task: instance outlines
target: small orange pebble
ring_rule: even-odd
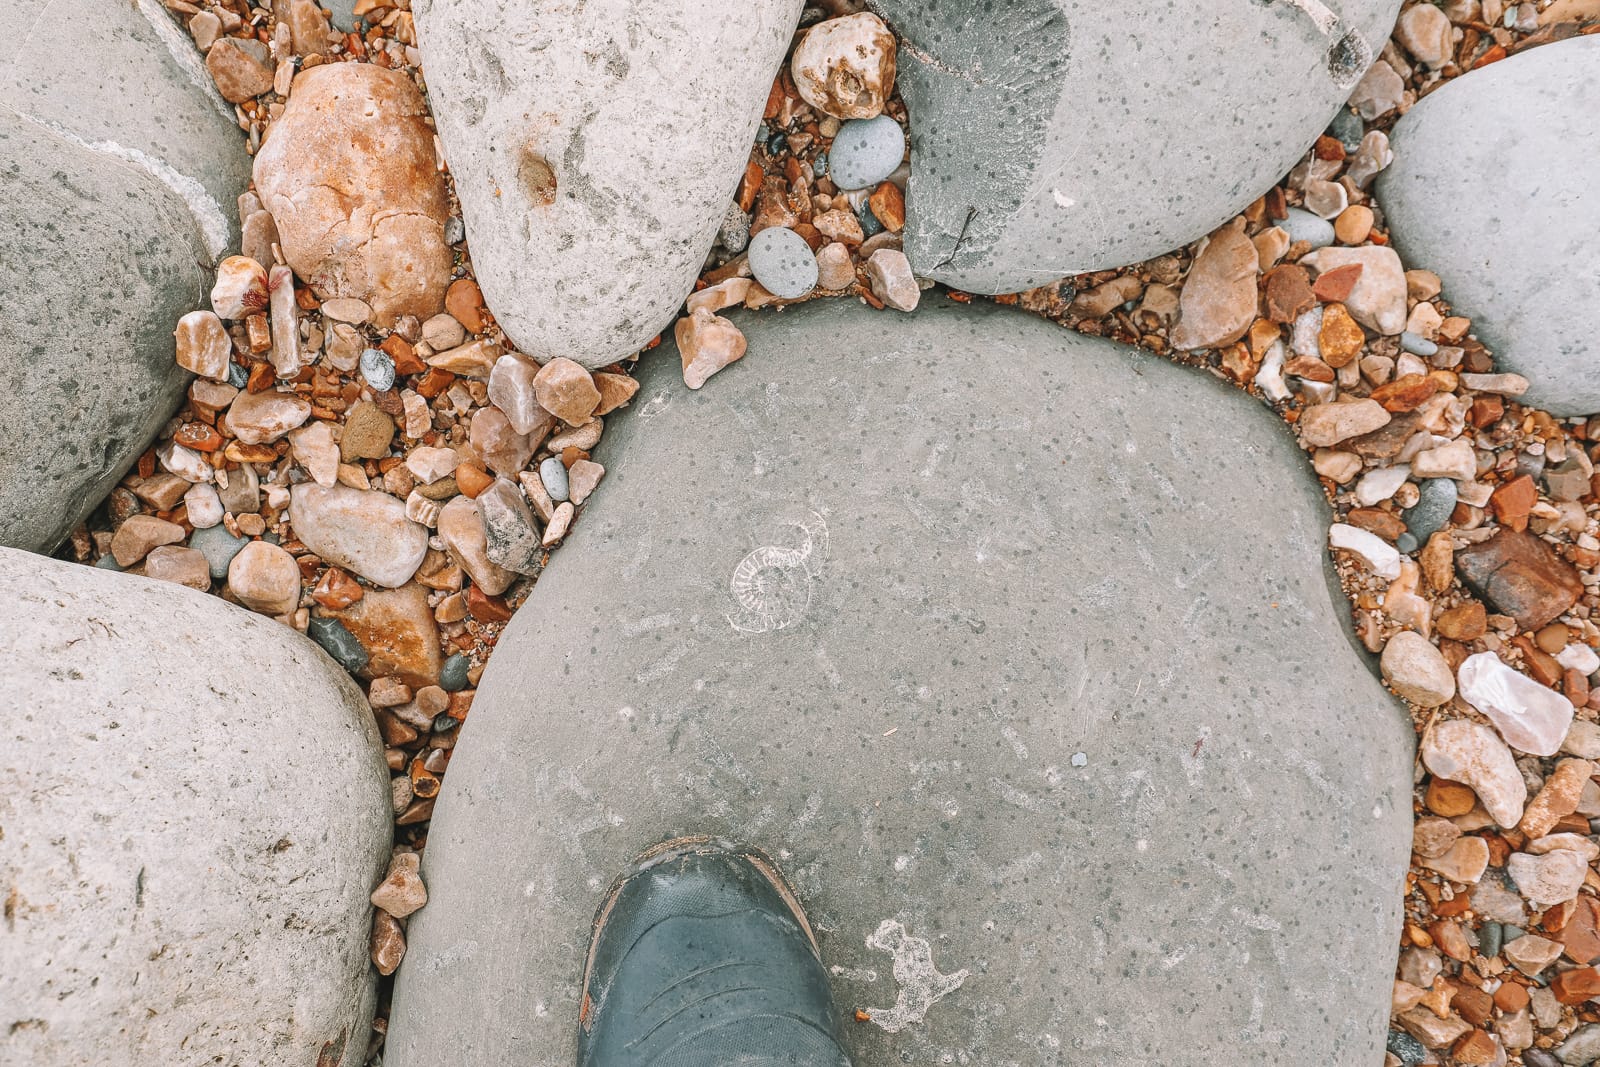
[[[138,460],[138,471],[141,478],[150,478],[154,476],[156,465],[156,456],[153,446],[141,454]]]
[[[955,302],[965,304],[971,304],[972,296],[965,292],[957,290],[948,290],[947,295],[949,299]]]
[[[871,1016],[869,1012],[859,1008],[854,1011],[854,1017],[857,1022],[867,1022],[871,1020]]]
[[[297,288],[295,292],[295,300],[298,307],[304,311],[313,311],[320,307],[320,302],[308,288]]]
[[[1508,53],[1504,46],[1497,44],[1487,50],[1473,65],[1474,70],[1506,58]]]
[[[494,484],[494,478],[482,470],[469,464],[459,464],[455,471],[456,483],[462,494],[472,499],[476,499],[482,492]]]

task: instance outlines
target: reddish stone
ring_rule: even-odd
[[[1538,499],[1537,488],[1531,475],[1524,475],[1497,488],[1491,495],[1490,506],[1500,524],[1516,531],[1523,531],[1527,528],[1529,512]]]
[[[1306,269],[1296,264],[1285,264],[1274,268],[1266,274],[1264,282],[1267,316],[1271,321],[1285,324],[1293,322],[1300,314],[1314,306],[1316,302]]]
[[[1506,981],[1494,994],[1493,999],[1496,1006],[1506,1013],[1514,1013],[1527,1007],[1530,1001],[1530,996],[1526,988],[1512,981]]]
[[[484,301],[481,290],[474,280],[463,278],[452,282],[447,291],[445,299],[446,310],[462,324],[469,332],[476,334],[483,331],[486,325],[483,313]]]
[[[1320,274],[1313,286],[1313,293],[1319,300],[1330,303],[1344,303],[1359,280],[1365,266],[1360,263],[1351,263]]]
[[[1390,413],[1412,412],[1440,390],[1438,381],[1430,377],[1417,374],[1410,374],[1378,387],[1371,392],[1371,399],[1378,401]]]
[[[1460,1039],[1451,1050],[1456,1063],[1466,1065],[1492,1064],[1497,1057],[1498,1047],[1492,1038],[1483,1030],[1475,1028]]]
[[[205,452],[213,452],[223,447],[224,439],[214,428],[203,423],[186,423],[179,428],[173,439],[176,443],[195,450]]]
[[[485,595],[478,586],[474,585],[466,590],[466,602],[469,613],[476,619],[483,622],[502,623],[511,621],[512,613],[501,597]]]
[[[331,610],[340,610],[349,606],[362,598],[365,590],[348,573],[337,567],[330,567],[322,576],[313,590],[312,597],[320,605]]]
[[[1476,428],[1485,428],[1497,422],[1504,415],[1504,400],[1498,396],[1481,396],[1474,399],[1471,405],[1468,418],[1471,424]]]
[[[437,626],[423,586],[413,583],[397,589],[371,589],[349,607],[333,614],[369,653],[369,662],[362,675],[369,678],[392,676],[415,688],[437,684],[443,662]]]
[[[1578,964],[1587,965],[1600,958],[1600,901],[1587,895],[1578,897],[1575,909],[1559,938],[1564,947],[1564,954]]]
[[[455,379],[455,374],[440,368],[428,368],[426,373],[416,384],[416,392],[425,398],[432,399],[445,391]]]
[[[1522,629],[1536,629],[1552,621],[1576,603],[1583,590],[1577,571],[1539,538],[1528,533],[1503,527],[1494,536],[1483,542],[1465,547],[1455,554],[1456,571],[1468,588],[1485,600],[1498,612],[1512,616]]]
[[[1397,514],[1378,508],[1358,508],[1352,510],[1346,517],[1347,523],[1375,534],[1392,543],[1396,541],[1405,531],[1404,521]]]
[[[1494,1006],[1494,1000],[1488,993],[1469,985],[1458,983],[1452,1005],[1462,1017],[1475,1026],[1481,1027],[1491,1018]]]
[[[1549,987],[1551,991],[1561,1003],[1571,1005],[1578,1004],[1600,994],[1600,971],[1591,966],[1584,966],[1558,973],[1551,981]]]
[[[389,355],[393,361],[397,375],[407,375],[421,373],[428,369],[426,364],[417,356],[411,343],[397,333],[391,333],[380,346],[380,350]]]
[[[1472,954],[1472,949],[1459,924],[1451,921],[1438,921],[1427,927],[1436,947],[1446,955],[1459,961],[1469,960]]]
[[[1324,134],[1319,136],[1315,144],[1314,149],[1317,158],[1326,161],[1343,161],[1346,157],[1346,151],[1342,142],[1331,136]]]
[[[1332,383],[1335,379],[1335,370],[1320,359],[1314,357],[1296,356],[1284,365],[1283,374],[1315,382]]]

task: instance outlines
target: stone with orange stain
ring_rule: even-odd
[[[1519,532],[1526,529],[1530,510],[1539,499],[1536,485],[1531,475],[1523,475],[1495,489],[1490,498],[1490,506],[1500,524]]]
[[[437,684],[443,662],[436,623],[423,585],[412,583],[397,589],[372,589],[348,608],[327,613],[342,623],[369,653],[368,665],[360,671],[364,678],[395,677],[415,688]]]
[[[329,567],[318,581],[312,592],[312,599],[324,608],[338,610],[348,607],[362,598],[365,592],[364,588],[342,569],[337,567]]]
[[[1392,413],[1412,412],[1440,390],[1440,383],[1430,376],[1419,374],[1409,374],[1374,389],[1370,396]]]
[[[1345,366],[1356,359],[1365,343],[1365,333],[1341,302],[1325,306],[1318,336],[1318,343],[1324,361],[1337,368]]]
[[[600,394],[600,401],[593,413],[597,416],[603,416],[619,408],[627,406],[639,388],[639,383],[631,375],[614,373],[598,372],[593,375],[593,381]]]

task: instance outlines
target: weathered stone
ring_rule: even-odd
[[[420,856],[414,852],[403,852],[393,857],[385,878],[371,894],[371,904],[396,918],[404,918],[424,906],[427,901],[427,892],[419,874]]]
[[[1148,1063],[1378,1063],[1389,1008],[1394,946],[1410,839],[1411,727],[1351,646],[1319,541],[1324,497],[1276,417],[1223,383],[1000,307],[963,306],[930,292],[914,314],[888,316],[850,301],[824,301],[739,319],[762,362],[736,364],[701,394],[683,390],[669,345],[640,361],[643,394],[672,400],[608,426],[599,450],[624,455],[497,644],[435,811],[423,866],[431,903],[411,918],[384,1063],[410,1067],[449,1060],[468,1012],[478,1058],[509,1063],[528,1047],[553,1064],[572,1058],[583,940],[605,887],[639,849],[683,831],[758,841],[782,861],[818,929],[840,1001],[885,1022],[912,978],[875,940],[908,960],[926,940],[940,974],[970,973],[962,984],[893,1034],[870,1021],[847,1026],[859,1067],[937,1061],[957,1048],[973,1063],[1038,1063],[1040,1034],[1072,1035],[1098,1017],[1109,1034],[1134,1034]],[[983,494],[924,470],[975,456],[1006,440],[1006,463],[985,462]],[[660,511],[664,485],[676,501],[670,537],[639,519]],[[1173,675],[1161,682],[1126,657],[1131,640]],[[484,937],[484,915],[515,924],[517,938]],[[1071,418],[1072,439],[1025,430]],[[1256,1046],[1237,1037],[1250,1027],[1286,1034]],[[1195,858],[1201,834],[1227,871]],[[1250,552],[1237,551],[1237,530],[1253,530]],[[887,918],[904,934],[873,936]],[[1295,764],[1259,755],[1293,750]]]
[[[1065,275],[1138,262],[1194,241],[1240,212],[1290,169],[1338,110],[1387,37],[1400,4],[1391,0],[1364,0],[1331,10],[1321,3],[1201,3],[1184,19],[1157,5],[1092,5],[1052,0],[1023,0],[987,7],[978,18],[970,4],[930,4],[920,0],[880,0],[873,5],[901,38],[898,85],[915,123],[904,248],[919,274],[971,291],[990,293],[1022,290]]]
[[[267,615],[278,616],[292,612],[298,604],[300,593],[300,574],[293,557],[281,547],[264,541],[252,541],[233,557],[228,568],[228,590],[247,608]]]
[[[1319,404],[1306,408],[1297,425],[1301,438],[1306,444],[1316,447],[1332,446],[1346,440],[1371,433],[1389,423],[1392,417],[1378,402],[1368,399],[1358,399],[1354,401]]]
[[[1600,39],[1590,35],[1532,49],[1453,81],[1425,97],[1400,120],[1393,131],[1397,161],[1380,177],[1377,188],[1396,248],[1410,261],[1438,265],[1452,303],[1473,318],[1473,330],[1495,353],[1499,367],[1522,373],[1531,384],[1523,401],[1558,415],[1586,415],[1600,408],[1600,260],[1592,254],[1592,236],[1600,227],[1600,204],[1592,194],[1592,162],[1600,152],[1600,129],[1587,102],[1600,96]],[[1538,196],[1483,196],[1483,190],[1536,189]],[[1480,209],[1465,218],[1456,207],[1476,202]]]
[[[210,569],[206,557],[198,550],[170,545],[152,549],[145,561],[144,573],[147,578],[172,582],[204,592],[209,590],[211,584]]]
[[[568,356],[592,370],[638,351],[669,324],[711,249],[799,14],[801,0],[767,0],[723,6],[711,18],[696,0],[608,0],[603,15],[554,0],[433,0],[414,9],[438,130],[456,178],[477,278],[500,324],[519,349],[541,361]],[[684,62],[688,56],[717,57],[715,61]]]
[[[527,466],[540,442],[534,436],[517,432],[503,413],[498,408],[488,407],[474,412],[469,431],[469,441],[491,471],[512,478]],[[541,438],[551,423],[539,423],[534,430]]]
[[[155,547],[182,542],[185,536],[183,528],[174,523],[144,514],[134,514],[126,519],[117,529],[112,538],[111,553],[120,567],[125,568],[132,566],[144,558]]]
[[[354,489],[343,485],[324,487],[308,483],[294,486],[290,494],[289,517],[296,537],[325,560],[348,569],[377,584],[393,588],[403,585],[413,576],[427,551],[427,529],[407,519],[403,502],[387,493]]]
[[[1439,873],[1449,880],[1464,884],[1476,883],[1482,876],[1490,859],[1488,844],[1481,838],[1474,836],[1460,838],[1438,856],[1418,856],[1420,865]]]
[[[1454,559],[1457,572],[1469,589],[1486,600],[1496,611],[1514,617],[1522,629],[1537,629],[1554,620],[1574,604],[1582,592],[1582,584],[1575,569],[1535,535],[1503,528],[1485,541],[1465,547],[1456,552]]]
[[[744,335],[730,320],[704,310],[678,320],[673,331],[681,359],[683,380],[690,389],[698,389],[714,374],[743,357],[748,346]]]
[[[1538,908],[1543,908],[1573,899],[1581,888],[1588,870],[1588,862],[1582,854],[1566,850],[1557,850],[1538,856],[1522,853],[1513,853],[1507,863],[1507,870],[1522,895]]]
[[[207,53],[205,64],[221,96],[231,103],[243,103],[273,89],[275,69],[268,47],[254,38],[225,37],[217,41]]]
[[[269,389],[259,393],[242,392],[235,398],[226,416],[229,429],[243,444],[266,444],[277,440],[301,425],[311,416],[311,406],[308,401],[292,393]]]
[[[407,684],[418,687],[437,684],[443,663],[437,626],[423,586],[413,583],[396,590],[370,589],[361,599],[347,608],[329,614],[344,624],[369,653],[369,663],[361,673],[365,678],[396,677]]]
[[[1429,816],[1417,820],[1413,830],[1413,851],[1424,858],[1432,858],[1444,854],[1461,836],[1461,831],[1449,819]]]
[[[327,63],[298,73],[285,111],[273,124],[254,161],[253,174],[264,206],[272,213],[287,264],[323,298],[352,297],[371,305],[376,326],[388,327],[402,314],[427,319],[441,310],[452,267],[452,252],[442,236],[449,206],[423,99],[407,74],[368,63]]]
[[[1180,349],[1212,348],[1232,343],[1242,337],[1256,318],[1258,254],[1240,224],[1232,224],[1213,234],[1194,262],[1185,280],[1180,299],[1180,319],[1172,337],[1173,344]]]
[[[1433,643],[1415,631],[1406,630],[1394,635],[1384,648],[1381,659],[1382,674],[1397,694],[1423,707],[1431,708],[1447,702],[1456,694],[1456,684],[1449,665]]]
[[[1529,804],[1518,827],[1528,838],[1541,838],[1548,833],[1562,817],[1576,810],[1584,787],[1595,768],[1589,761],[1580,759],[1562,759],[1554,771],[1547,779],[1544,786]],[[1530,851],[1537,851],[1530,846]]]
[[[495,565],[520,574],[532,574],[538,572],[541,556],[540,532],[524,493],[512,482],[499,477],[475,498],[481,515],[487,543],[486,556]]]
[[[514,431],[521,434],[532,434],[541,427],[548,433],[553,415],[539,405],[535,382],[541,368],[531,360],[518,354],[504,354],[497,360],[488,378],[488,396],[491,403],[502,411]]]
[[[572,426],[584,425],[591,418],[601,396],[587,370],[571,359],[557,358],[548,362],[538,370],[534,380],[534,387],[539,406]]]
[[[474,584],[487,595],[497,596],[510,586],[516,575],[489,559],[487,534],[477,501],[463,496],[457,496],[444,506],[438,517],[437,525],[439,536],[453,560],[470,576]]]
[[[0,969],[0,1025],[8,1029],[3,1059],[32,1067],[78,1067],[83,1064],[216,1062],[261,1067],[289,1062],[354,1067],[363,1062],[375,993],[367,968],[368,893],[383,871],[391,842],[387,774],[361,692],[298,633],[221,601],[168,585],[0,549],[0,646],[7,650],[3,775],[7,780],[0,868],[7,872],[6,966]],[[207,650],[226,650],[232,670],[217,670]]]
[[[196,310],[185,315],[179,320],[175,335],[175,358],[179,366],[194,373],[219,381],[226,380],[232,349],[231,341],[223,324],[216,314],[207,310]]]
[[[900,249],[882,248],[873,252],[865,265],[865,272],[874,295],[886,306],[894,310],[905,312],[913,311],[920,301],[921,289],[907,258]]]
[[[1523,813],[1527,798],[1527,789],[1510,750],[1493,730],[1479,723],[1461,719],[1437,723],[1426,735],[1421,750],[1423,763],[1434,775],[1470,786],[1497,824],[1508,828],[1516,826]]]
[[[881,114],[894,86],[897,44],[893,35],[877,15],[863,12],[826,20],[811,28],[795,49],[789,67],[799,96],[821,112],[842,119],[869,119]]]
[[[360,459],[380,459],[387,456],[397,428],[392,418],[373,403],[362,402],[353,406],[346,415],[340,442],[340,457],[345,462]]]
[[[1383,335],[1398,335],[1405,329],[1407,314],[1407,290],[1404,271],[1400,258],[1392,248],[1375,245],[1354,248],[1324,247],[1304,257],[1300,263],[1321,273],[1360,263],[1363,269],[1344,302],[1345,307],[1360,325]]]

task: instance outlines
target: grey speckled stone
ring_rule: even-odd
[[[1436,268],[1452,305],[1473,319],[1474,331],[1496,355],[1497,368],[1528,377],[1531,387],[1518,401],[1563,416],[1600,412],[1600,193],[1595,162],[1600,159],[1600,121],[1596,120],[1595,100],[1600,100],[1600,38],[1591,35],[1533,49],[1454,80],[1413,107],[1391,132],[1395,161],[1378,179],[1377,190],[1395,246],[1408,263]]]
[[[9,697],[0,708],[0,866],[11,901],[0,950],[0,1061],[31,1067],[80,1067],[85,1064],[359,1065],[363,1060],[375,996],[367,954],[371,890],[384,872],[391,840],[390,790],[380,742],[362,694],[321,652],[290,628],[180,586],[0,549],[0,668]]]
[[[124,168],[153,175],[190,206],[205,237],[212,260],[238,245],[239,223],[235,199],[250,183],[250,161],[231,106],[220,97],[188,32],[154,0],[127,0],[109,5],[103,0],[7,0],[0,4],[0,41],[8,42],[0,62],[0,110],[9,107],[83,144],[89,144]]]
[[[807,242],[793,230],[785,227],[773,226],[760,231],[751,239],[748,250],[748,262],[757,282],[777,297],[788,299],[801,297],[815,288],[819,275],[818,262]]]
[[[173,329],[182,314],[204,305],[211,275],[199,266],[208,254],[184,205],[148,173],[102,154],[82,149],[50,131],[0,108],[0,214],[7,228],[0,272],[6,310],[0,316],[0,442],[0,544],[49,552],[104,496],[152,439],[180,401],[188,375],[175,363]]]
[[[1275,1067],[1286,1062],[1376,1064],[1382,1057],[1410,834],[1412,731],[1352,643],[1323,552],[1327,511],[1309,468],[1280,421],[1247,397],[1190,370],[1002,308],[963,308],[930,292],[915,314],[890,317],[837,300],[736,319],[762,361],[734,364],[701,394],[686,391],[670,344],[642,360],[639,411],[606,427],[607,484],[504,635],[483,679],[434,819],[424,864],[431,903],[411,920],[384,1062],[390,1067],[572,1063],[579,978],[593,913],[611,879],[639,850],[673,834],[700,831],[761,843],[786,867],[819,932],[841,1009],[884,1014],[925,982],[892,924],[927,943],[940,973],[969,972],[963,983],[899,1033],[847,1021],[856,1067],[943,1063]]]
[[[743,169],[769,91],[800,14],[803,0],[751,0],[718,6],[712,18],[701,0],[606,0],[585,5],[563,0],[415,0],[413,8],[437,126],[456,180],[478,282],[499,323],[520,349],[542,362],[563,355],[595,369],[638,350],[671,322],[712,247]]]
[[[1288,170],[1328,124],[1389,34],[1400,0],[1192,0],[1183,4],[1026,0],[981,4],[966,0],[871,0],[900,36],[898,84],[915,121],[905,245],[917,274],[985,293],[1016,291],[1074,273],[1138,262],[1202,237],[1262,194]]]

